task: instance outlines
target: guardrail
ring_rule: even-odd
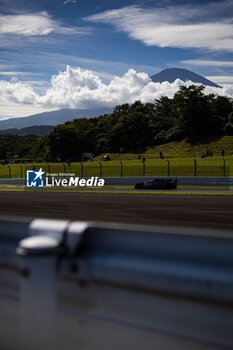
[[[172,350],[193,349],[233,349],[233,233],[205,230],[108,224],[34,219],[3,219],[0,223],[0,349],[36,349],[40,350],[53,349],[137,349],[168,349]]]

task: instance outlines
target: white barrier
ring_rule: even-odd
[[[194,349],[233,349],[233,239],[231,233],[206,230],[192,230],[171,228],[77,222],[41,220],[0,219],[0,349],[34,349],[43,350],[106,349],[110,350],[121,349],[165,349],[173,350]]]

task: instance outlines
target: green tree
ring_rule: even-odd
[[[178,115],[179,123],[180,128],[182,128],[181,132],[183,136],[189,137],[193,137],[203,135],[210,135],[214,128],[210,105],[209,106],[208,96],[204,95],[203,91],[205,86],[198,86],[192,85],[188,87],[182,85],[178,92],[174,96],[173,100],[173,104],[174,112]]]
[[[177,112],[173,106],[173,100],[163,95],[160,99],[155,99],[155,108],[151,114],[150,118],[149,125],[152,130],[154,136],[154,140],[155,144],[166,142],[171,140],[179,138],[182,131],[179,125],[180,121],[178,117]]]
[[[233,111],[229,114],[228,119],[228,124],[227,122],[224,128],[224,130],[225,134],[229,135],[233,135]]]
[[[108,136],[108,143],[109,147],[112,152],[119,152],[122,148],[124,152],[137,152],[139,147],[141,151],[146,148],[146,146],[150,144],[152,139],[152,132],[149,126],[149,111],[152,105],[148,104],[145,107],[140,101],[136,101],[127,111],[123,112],[123,108],[121,109],[121,113],[116,122],[109,131]]]

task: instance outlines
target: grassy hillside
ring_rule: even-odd
[[[160,150],[164,153],[167,158],[175,158],[182,157],[180,158],[193,157],[200,157],[204,153],[206,149],[212,150],[214,156],[220,156],[223,148],[227,157],[233,155],[233,136],[224,136],[222,137],[206,137],[198,138],[190,143],[186,140],[178,142],[172,142],[149,149],[146,152],[146,154],[151,154],[155,153],[155,155],[159,155]]]
[[[225,152],[225,156],[233,156],[233,136],[224,136],[220,137],[207,137],[197,138],[190,142],[186,140],[170,142],[162,145],[156,146],[152,148],[148,148],[145,153],[142,153],[141,156],[147,159],[159,159],[159,151],[163,152],[165,158],[200,158],[206,149],[213,151],[213,157],[220,156],[223,148]],[[138,159],[138,154],[108,154],[112,160],[134,160]],[[94,160],[101,160],[102,155],[101,155],[94,158]]]
[[[191,143],[186,140],[179,142],[172,142],[149,149],[143,154],[141,154],[141,158],[145,157],[145,163],[138,159],[138,154],[109,154],[111,161],[105,162],[100,162],[101,156],[96,157],[94,161],[90,161],[82,163],[78,162],[71,162],[71,166],[67,166],[67,164],[57,163],[23,164],[0,165],[0,178],[26,177],[26,170],[37,169],[42,168],[45,172],[52,173],[57,173],[61,172],[72,173],[80,177],[103,176],[184,176],[226,176],[233,175],[233,136],[225,136],[216,139],[210,138],[205,138],[196,140]],[[212,151],[214,156],[201,159],[200,157],[207,149]],[[159,152],[162,151],[165,157],[164,159],[159,159]],[[221,155],[223,148],[225,152],[224,159]]]

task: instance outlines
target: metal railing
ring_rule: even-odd
[[[132,349],[143,349],[232,349],[233,345],[233,237],[232,233],[207,230],[110,224],[37,219],[0,219],[0,349],[60,349]]]
[[[93,176],[104,177],[109,177],[150,176],[229,176],[233,175],[232,170],[233,163],[231,159],[220,158],[218,159],[184,159],[180,161],[177,159],[139,161],[130,161],[96,162],[72,163],[69,167],[67,164],[59,163],[20,164],[4,165],[0,165],[0,178],[25,178],[27,170],[30,170],[42,168],[47,173],[55,173],[59,178],[59,174],[70,173],[80,177],[89,177]]]

